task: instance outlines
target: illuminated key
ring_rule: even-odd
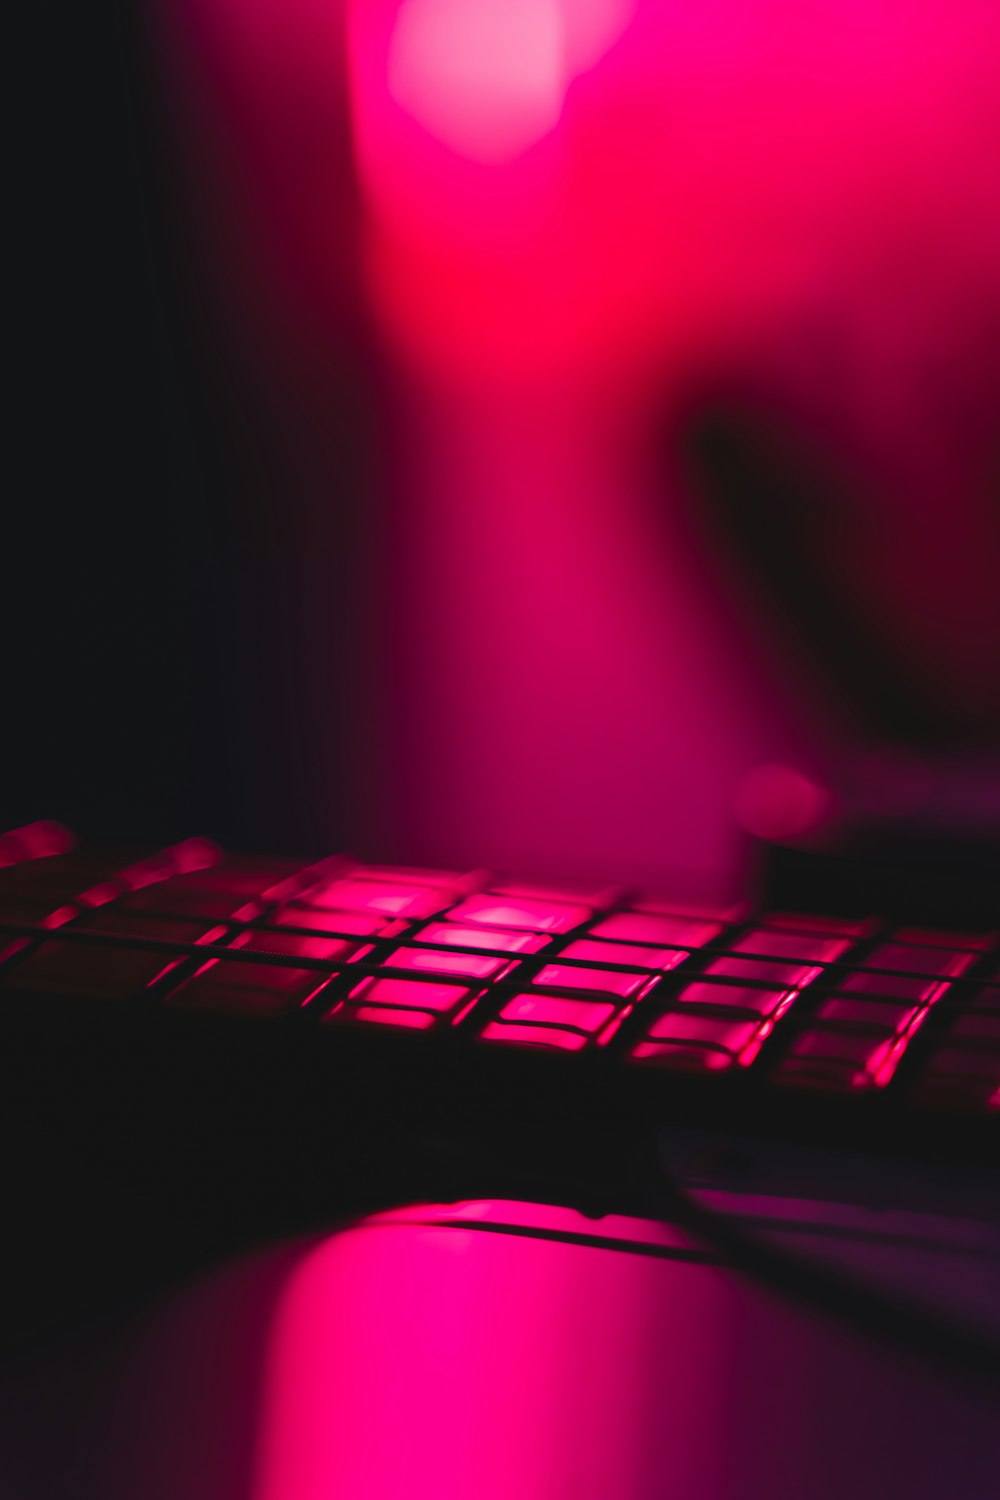
[[[391,952],[385,959],[387,967],[451,975],[462,978],[476,980],[486,980],[511,967],[511,961],[506,957],[493,958],[449,949],[445,950],[402,947]]]
[[[474,993],[469,987],[432,982],[427,980],[404,980],[378,977],[366,979],[352,993],[350,999],[356,1005],[362,1001],[367,1006],[386,1006],[394,1008],[412,1008],[442,1015],[454,1012],[462,1002]]]
[[[436,887],[415,886],[409,883],[342,878],[311,889],[302,897],[312,906],[324,909],[371,913],[387,917],[403,917],[410,919],[431,915],[447,904],[450,897],[448,892]]]
[[[451,920],[480,926],[532,931],[542,933],[564,933],[581,924],[590,916],[590,908],[583,906],[572,906],[552,901],[481,893],[467,898],[450,913]]]
[[[563,989],[601,992],[624,999],[629,999],[650,983],[650,975],[646,973],[635,973],[561,964],[549,964],[544,966],[533,983],[537,985]]]
[[[675,998],[675,1005],[706,1007],[717,1009],[731,1010],[762,1019],[773,1017],[779,1012],[784,1012],[795,997],[795,991],[701,981],[695,981],[685,986]]]
[[[616,1007],[609,1003],[569,999],[546,995],[519,995],[507,1003],[497,1019],[484,1028],[482,1036],[484,1040],[515,1042],[520,1044],[553,1046],[566,1050],[577,1050],[598,1034],[606,1023],[615,1015]]]
[[[737,1019],[693,1012],[672,1011],[657,1017],[647,1032],[647,1040],[692,1043],[716,1047],[734,1055],[740,1054],[753,1040],[760,1026],[757,1019]]]
[[[653,915],[635,912],[618,912],[595,923],[588,936],[663,947],[678,946],[682,948],[696,948],[713,940],[722,930],[721,924],[699,918],[665,915]]]
[[[688,956],[685,949],[662,948],[658,949],[637,944],[629,944],[585,938],[573,941],[562,950],[560,957],[585,960],[599,966],[603,963],[623,964],[652,972],[665,972],[675,967]]]
[[[550,944],[551,939],[543,935],[525,931],[507,931],[485,927],[465,926],[448,922],[433,922],[422,928],[416,935],[421,942],[431,942],[461,948],[484,948],[500,952],[519,953],[536,952]]]
[[[865,999],[841,996],[833,996],[824,1000],[817,1013],[817,1019],[821,1022],[839,1023],[852,1029],[861,1029],[890,1034],[904,1029],[913,1021],[919,1008],[903,1002]]]

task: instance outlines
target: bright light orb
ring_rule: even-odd
[[[592,66],[623,31],[633,11],[633,0],[404,0],[396,17],[388,56],[388,87],[392,99],[443,144],[465,158],[490,165],[512,161],[553,131],[561,117],[568,86],[576,74]]]

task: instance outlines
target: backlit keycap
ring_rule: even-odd
[[[585,938],[574,940],[561,951],[560,957],[587,961],[598,966],[609,963],[629,965],[651,972],[666,972],[682,962],[688,956],[685,949],[658,948]]]
[[[539,951],[551,943],[551,939],[543,935],[525,931],[507,931],[485,927],[465,926],[442,921],[428,924],[415,935],[422,942],[441,944],[461,948],[479,948],[511,953],[527,953]]]
[[[449,949],[443,950],[404,947],[391,951],[384,960],[386,966],[393,968],[452,975],[462,978],[476,980],[487,980],[510,966],[508,957],[492,958]]]
[[[127,999],[141,992],[175,955],[166,950],[144,949],[54,941],[44,943],[11,971],[8,984],[20,990],[86,999]],[[201,924],[168,921],[154,922],[129,920],[127,914],[118,913],[116,921],[108,920],[110,913],[102,912],[104,922],[88,921],[85,927],[126,936],[157,937],[166,942],[195,942],[203,931]]]
[[[615,1006],[608,1003],[562,998],[546,995],[518,995],[508,1002],[500,1013],[499,1020],[514,1022],[529,1022],[539,1025],[576,1028],[593,1037],[615,1013]]]
[[[365,880],[348,877],[332,881],[308,891],[304,897],[310,905],[324,909],[372,913],[386,917],[403,917],[410,919],[432,915],[448,903],[449,893],[439,888],[389,881]]]
[[[628,943],[647,944],[664,947],[696,948],[713,940],[722,930],[721,924],[699,918],[668,915],[655,915],[629,911],[615,913],[601,920],[592,927],[588,936],[618,940]]]
[[[859,970],[852,972],[840,972],[836,981],[839,991],[855,994],[898,999],[916,1004],[920,1004],[939,999],[951,986],[934,976],[921,977],[915,975],[899,977]]]
[[[769,989],[738,985],[695,981],[685,986],[675,998],[674,1004],[732,1010],[761,1019],[772,1017],[779,1011],[785,1011],[795,996],[795,992],[784,989]]]
[[[724,957],[710,961],[703,971],[707,974],[789,988],[802,986],[823,971],[813,966],[737,957]]]
[[[169,1007],[261,1019],[276,1019],[302,1006],[328,986],[333,978],[318,971],[221,959],[211,961],[206,968],[169,995],[166,1002]]]
[[[897,1062],[902,1044],[870,1032],[852,1032],[832,1028],[826,1029],[815,1028],[798,1036],[777,1069],[776,1076],[780,1081],[835,1090],[853,1090],[870,1087],[887,1080],[883,1073],[886,1063],[894,1054]]]
[[[840,958],[850,946],[847,940],[839,937],[771,929],[763,927],[756,927],[746,932],[729,945],[734,953],[749,953],[767,957],[799,960],[805,963],[829,962]]]
[[[736,1019],[692,1012],[671,1011],[658,1017],[648,1030],[647,1038],[654,1041],[691,1042],[714,1046],[734,1055],[744,1050],[753,1040],[760,1026],[757,1019]]]
[[[904,1029],[914,1018],[917,1008],[904,1002],[861,999],[837,995],[825,999],[817,1011],[817,1019],[821,1022],[839,1023],[851,1028],[860,1028],[887,1034]]]
[[[537,985],[563,989],[595,991],[627,999],[633,996],[650,983],[650,975],[646,973],[632,973],[564,964],[545,965],[533,982]]]
[[[375,913],[335,911],[311,907],[305,904],[289,903],[268,914],[266,921],[266,927],[305,928],[319,933],[332,932],[356,935],[360,937],[377,934],[391,927],[391,921]]]
[[[423,1030],[435,1025],[436,1017],[423,1011],[404,1009],[396,1009],[386,1006],[358,1006],[346,1004],[324,1019],[340,1023],[349,1023],[358,1022],[368,1024],[376,1024],[414,1030]]]
[[[372,978],[364,981],[352,993],[350,999],[356,1005],[362,1001],[367,1006],[377,1005],[398,1008],[412,1008],[442,1014],[451,1013],[473,993],[468,987],[422,980],[408,980]]]
[[[579,925],[590,916],[590,908],[583,906],[573,906],[551,901],[482,893],[470,896],[450,912],[451,920],[480,926],[550,933],[564,933]]]

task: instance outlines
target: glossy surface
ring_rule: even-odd
[[[589,1220],[568,1211],[527,1205],[469,1203],[393,1213],[362,1227],[256,1257],[191,1289],[135,1331],[104,1406],[91,1394],[91,1436],[100,1433],[104,1500],[420,1500],[857,1500],[903,1495],[909,1500],[988,1500],[997,1451],[991,1404],[785,1304],[712,1265],[670,1258],[691,1248],[676,1231],[631,1220]],[[986,1296],[989,1262],[956,1249],[937,1254],[940,1274]],[[879,1266],[888,1251],[861,1235],[853,1249]],[[664,1259],[601,1248],[602,1237],[652,1250]],[[582,1235],[578,1244],[510,1232],[531,1225],[542,1235]],[[56,1402],[48,1416],[48,1432],[57,1432],[69,1414]],[[922,1260],[896,1238],[893,1261]],[[832,1243],[851,1242],[850,1218]]]

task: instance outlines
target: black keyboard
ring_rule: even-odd
[[[665,1102],[683,1081],[821,1095],[847,1104],[874,1098],[894,1099],[907,1109],[983,1115],[1000,1107],[1000,934],[885,924],[875,916],[799,912],[718,910],[580,885],[545,887],[491,875],[374,866],[337,858],[306,867],[224,857],[210,842],[195,839],[128,864],[75,853],[54,825],[33,825],[0,843],[8,867],[0,873],[0,993],[19,1004],[59,1002],[255,1022],[313,1035],[331,1049],[363,1034],[407,1039],[414,1055],[447,1039],[454,1057],[492,1051],[584,1060],[638,1081],[651,1078]]]
[[[651,1212],[644,1151],[667,1127],[679,1139],[716,1138],[868,1153],[946,1183],[995,1160],[1000,1097],[1000,944],[996,932],[928,930],[854,913],[711,910],[609,889],[529,884],[490,874],[398,869],[333,858],[310,866],[230,857],[198,838],[143,858],[77,851],[63,829],[42,823],[0,839],[0,1136],[11,1267],[0,1322],[26,1337],[104,1304],[148,1296],[180,1275],[254,1244],[402,1202],[502,1198],[568,1205],[590,1214]]]

